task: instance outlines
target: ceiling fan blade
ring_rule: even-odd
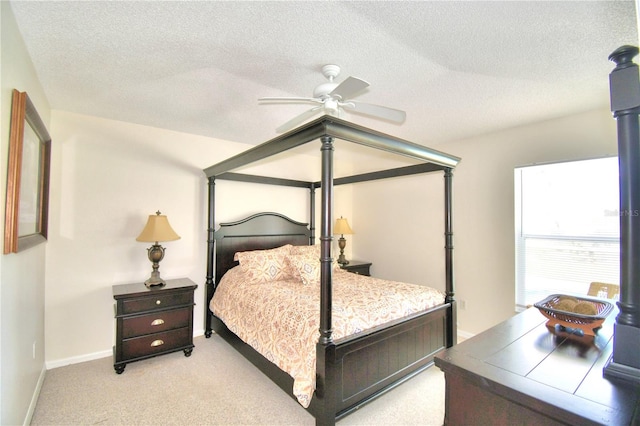
[[[348,99],[368,87],[369,83],[365,81],[355,77],[350,76],[335,87],[329,94],[329,96],[333,96],[338,95],[342,100]]]
[[[371,104],[353,101],[349,101],[342,106],[352,112],[373,116],[395,122],[400,123],[404,122],[406,118],[406,113],[403,111],[387,107]]]
[[[272,103],[286,102],[289,103],[322,103],[322,100],[316,98],[294,97],[263,97],[258,99],[259,102]]]
[[[322,110],[323,106],[319,106],[311,109],[297,116],[283,124],[277,128],[276,127],[276,132],[281,133],[285,132],[295,127],[303,122],[309,118],[315,115]]]

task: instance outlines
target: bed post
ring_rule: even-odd
[[[316,424],[335,424],[336,405],[335,382],[335,346],[332,336],[332,259],[331,252],[332,238],[333,188],[333,137],[323,136],[321,140],[322,167],[321,186],[321,229],[320,242],[321,246],[320,307],[320,323],[319,331],[320,335],[316,350],[316,394],[322,405],[322,413],[316,417]]]
[[[457,341],[457,305],[454,298],[455,293],[454,270],[454,265],[453,222],[453,170],[450,168],[446,168],[444,173],[445,189],[445,264],[446,297],[445,302],[451,303],[451,322],[448,328],[446,346],[451,348]]]
[[[205,319],[205,337],[208,338],[212,336],[212,326],[211,322],[212,318],[212,314],[209,308],[209,303],[215,290],[215,271],[214,267],[215,245],[214,233],[215,223],[215,177],[208,177],[208,217],[207,240],[207,260],[206,283]]]
[[[309,245],[315,245],[315,184],[311,183],[309,188],[310,194],[310,211],[309,228],[310,232],[309,241]]]
[[[640,136],[639,128],[640,100],[639,68],[632,60],[640,52],[636,46],[625,45],[615,50],[608,58],[617,65],[610,75],[610,93],[611,109],[617,125],[619,174],[620,258],[620,299],[617,303],[619,310],[614,326],[613,345],[612,355],[603,371],[605,377],[621,379],[638,385],[640,381],[640,358],[637,353],[640,348]]]
[[[321,139],[322,166],[321,189],[322,198],[321,203],[321,233],[320,237],[321,251],[321,287],[320,310],[320,344],[327,344],[332,342],[332,262],[331,251],[332,239],[333,185],[333,138],[328,136],[323,136]]]

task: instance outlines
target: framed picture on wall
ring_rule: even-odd
[[[5,225],[4,254],[17,253],[47,240],[49,188],[51,141],[48,131],[27,94],[13,89],[7,176],[7,189]]]

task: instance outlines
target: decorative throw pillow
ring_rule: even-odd
[[[305,285],[316,283],[319,283],[320,277],[320,263],[321,249],[319,244],[309,246],[292,246],[290,261],[294,275],[300,278]],[[332,264],[332,269],[336,270],[340,268],[336,257]]]
[[[292,245],[286,245],[274,249],[249,251],[236,253],[234,257],[238,260],[243,272],[251,283],[262,283],[289,279],[293,278],[291,267],[287,259],[288,259]]]
[[[320,277],[320,268],[319,253],[317,254],[312,251],[308,251],[308,252],[291,256],[291,262],[294,268],[294,269],[304,285],[310,285],[319,283]]]

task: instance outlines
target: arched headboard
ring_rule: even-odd
[[[279,213],[266,212],[256,214],[235,222],[221,223],[219,229],[214,234],[216,259],[216,274],[215,279],[216,285],[227,270],[239,264],[233,259],[236,252],[276,248],[286,244],[299,245],[310,245],[310,231],[307,224],[295,221]]]

